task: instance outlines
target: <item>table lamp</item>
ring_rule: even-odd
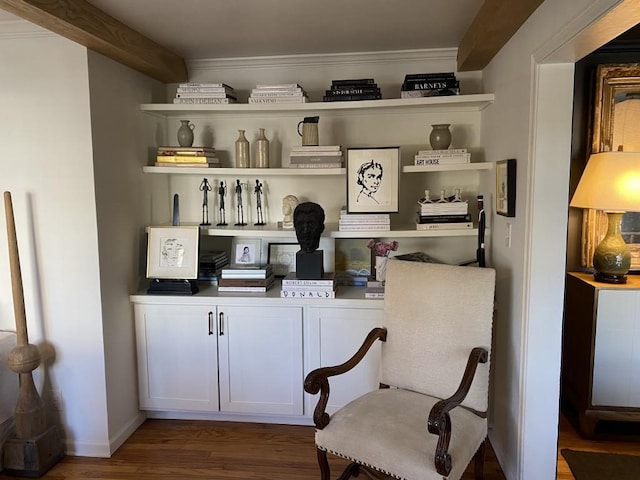
[[[608,228],[605,236],[594,252],[593,261],[595,272],[594,276],[596,281],[608,283],[626,283],[626,275],[630,267],[630,253],[621,234],[621,221],[623,214],[629,211],[640,211],[640,152],[624,152],[620,151],[599,153],[591,155],[569,206],[600,210],[607,213],[608,221]]]

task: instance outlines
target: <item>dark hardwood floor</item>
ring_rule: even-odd
[[[179,480],[183,479],[242,480],[319,480],[319,474],[313,440],[314,427],[207,421],[147,420],[110,459],[67,456],[41,478],[48,480]],[[563,415],[560,420],[560,441],[558,449],[565,448],[638,454],[638,439],[588,441],[579,436]],[[504,480],[505,478],[492,450],[489,445],[485,470],[485,480]],[[558,453],[558,480],[574,480],[563,457]],[[339,472],[347,463],[330,455],[333,478],[337,478]],[[471,465],[464,475],[463,480],[474,479]],[[24,478],[0,474],[0,479]]]

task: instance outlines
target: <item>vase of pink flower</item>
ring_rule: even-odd
[[[381,281],[385,281],[386,277],[386,268],[389,257],[389,253],[392,251],[396,251],[398,247],[398,241],[380,241],[372,239],[368,241],[366,246],[371,249],[375,257],[375,262],[376,280]]]

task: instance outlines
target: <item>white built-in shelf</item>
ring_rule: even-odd
[[[256,176],[260,177],[269,176],[302,176],[309,175],[313,176],[326,175],[344,175],[347,169],[341,168],[213,168],[191,167],[175,167],[143,166],[143,172],[157,174],[203,175],[227,176]]]
[[[410,165],[402,167],[402,172],[405,173],[430,172],[451,171],[470,171],[489,170],[493,169],[493,162],[479,162],[477,163],[456,164],[434,165]]]
[[[421,107],[443,107],[449,110],[457,108],[479,111],[483,109],[494,102],[494,94],[475,94],[469,95],[436,96],[432,97],[357,101],[329,102],[313,102],[298,104],[281,103],[253,104],[244,103],[228,104],[142,104],[140,107],[142,111],[156,113],[169,116],[198,113],[242,113],[313,111],[367,110]]]

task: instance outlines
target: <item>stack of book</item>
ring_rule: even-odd
[[[458,229],[469,229],[473,227],[468,210],[468,202],[464,201],[443,201],[431,202],[427,199],[423,199],[418,202],[419,206],[417,217],[416,226],[417,230]]]
[[[372,299],[383,299],[384,297],[385,285],[384,281],[376,280],[373,278],[368,278],[365,288],[365,298]]]
[[[218,285],[221,270],[229,265],[228,257],[226,251],[205,251],[200,254],[198,277],[199,282],[207,283],[213,285]]]
[[[188,147],[158,146],[155,166],[185,167],[220,167],[220,162],[213,147]]]
[[[181,83],[177,88],[176,96],[173,101],[174,104],[224,104],[237,103],[237,98],[233,88],[223,83]]]
[[[333,80],[330,90],[326,90],[322,100],[326,102],[339,101],[377,100],[382,98],[380,89],[371,77],[366,79],[355,79]]]
[[[456,78],[454,72],[448,72],[444,73],[434,73],[412,74],[406,74],[401,89],[401,98],[410,98],[421,97],[440,96],[457,95],[460,93],[459,82]]]
[[[353,214],[347,213],[346,209],[342,209],[340,213],[339,224],[339,231],[391,231],[389,214],[376,213],[368,214]]]
[[[336,290],[336,280],[335,272],[328,272],[324,274],[322,279],[298,279],[295,272],[290,272],[282,279],[281,298],[317,298],[322,299],[335,298]]]
[[[302,87],[298,84],[275,84],[271,85],[259,84],[251,91],[248,101],[249,104],[266,103],[306,103],[308,100],[308,96]]]
[[[218,292],[249,292],[258,293],[265,292],[274,284],[275,278],[272,266],[269,264],[262,267],[234,267],[222,269],[220,277],[218,281]]]
[[[436,150],[419,150],[414,157],[414,165],[438,165],[461,164],[470,163],[470,153],[468,153],[466,148],[460,148],[456,149]]]
[[[343,168],[343,152],[341,146],[336,145],[334,146],[305,146],[293,147],[290,153],[290,168]]]

